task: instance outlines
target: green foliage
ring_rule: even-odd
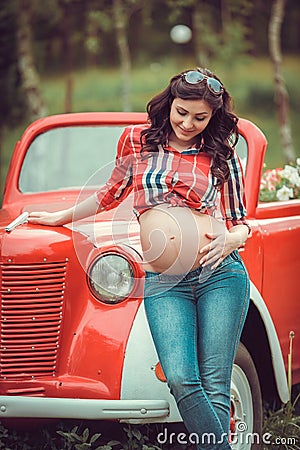
[[[103,32],[108,33],[112,26],[112,18],[108,11],[92,10],[88,12],[87,19],[87,36],[85,40],[85,45],[88,52],[92,55],[96,56],[101,50],[104,44],[102,34]]]
[[[201,0],[137,0],[123,0],[122,4],[127,15],[130,49],[136,60],[141,60],[145,54],[150,58],[156,59],[162,55],[173,54],[180,55],[181,48],[170,41],[169,33],[171,26],[177,23],[184,23],[192,27],[194,31],[192,41],[183,48],[193,57],[197,43],[195,25],[195,8],[199,8],[203,30],[201,41],[212,59],[220,57],[223,62],[229,62],[225,57],[230,52],[231,64],[245,52],[261,53],[262,47],[267,54],[267,26],[271,5],[263,0],[226,0],[226,2]],[[72,56],[74,67],[83,67],[94,59],[102,67],[112,63],[119,63],[115,43],[115,31],[111,11],[112,2],[108,0],[48,0],[44,2],[37,0],[31,0],[32,24],[36,56],[36,64],[40,71],[47,73],[64,68],[65,50],[62,35],[66,25],[63,10],[68,9],[68,38],[72,45]],[[300,31],[298,25],[300,10],[300,2],[287,2],[285,20],[283,25],[284,51],[298,50],[300,38]],[[15,15],[17,0],[1,1],[0,9],[9,10]],[[15,32],[13,28],[9,28],[3,35]],[[4,52],[9,43],[8,40],[4,46]]]
[[[64,449],[69,450],[84,450],[88,449],[101,450],[113,450],[114,447],[121,450],[160,450],[162,448],[150,442],[149,435],[143,433],[146,427],[140,428],[129,426],[123,428],[125,435],[123,441],[113,439],[104,444],[97,446],[96,442],[101,437],[101,433],[96,433],[92,434],[88,428],[85,428],[81,434],[77,425],[69,431],[57,431],[58,434],[64,438]]]
[[[113,446],[119,444],[117,441],[110,441],[106,444],[95,447],[97,441],[100,437],[101,433],[90,434],[90,430],[86,427],[80,435],[79,432],[79,427],[75,426],[70,432],[65,432],[60,430],[56,432],[65,439],[65,449],[70,450],[86,450],[90,449],[101,450],[112,450]]]
[[[31,433],[24,433],[20,431],[8,430],[0,423],[0,449],[7,450],[44,450],[115,450],[162,450],[161,447],[152,442],[149,436],[151,432],[151,427],[147,426],[133,427],[130,424],[123,428],[121,440],[104,438],[101,433],[92,431],[83,421],[79,426],[77,425],[70,428],[62,423],[64,430],[49,429],[44,427],[37,431],[35,430]],[[103,422],[98,422],[98,427],[100,423],[103,428]],[[156,430],[154,425],[152,429]]]
[[[247,56],[247,52],[251,51],[251,45],[250,41],[246,39],[247,28],[243,22],[237,21],[234,26],[230,23],[225,26],[224,31],[225,38],[221,44],[217,47],[216,52],[216,58],[223,63],[230,61],[232,65],[240,64],[242,60],[246,60]]]
[[[245,102],[251,110],[260,110],[265,112],[263,113],[270,114],[274,109],[274,89],[272,85],[268,80],[257,82],[257,80],[252,80],[248,85],[247,96],[246,94]]]
[[[253,11],[253,3],[248,0],[229,0],[223,3],[221,7],[212,2],[207,2],[204,0],[166,0],[170,9],[169,22],[174,24],[182,21],[182,17],[194,16],[192,20],[190,20],[193,32],[193,41],[198,60],[197,63],[201,65],[210,65],[210,61],[218,61],[222,63],[226,63],[230,61],[231,65],[236,64],[239,59],[244,57],[253,47],[251,36],[251,31],[249,28],[250,18]]]
[[[151,444],[150,441],[149,436],[145,435],[143,435],[139,429],[132,428],[130,425],[126,428],[125,426],[124,431],[125,431],[127,435],[128,441],[127,443],[123,444],[123,448],[122,450],[161,450],[161,448],[154,444]]]
[[[27,433],[19,433],[15,430],[9,430],[4,426],[0,422],[0,449],[7,450],[33,450],[33,448],[29,442],[29,437]]]
[[[0,122],[1,126],[8,123],[12,123],[15,124],[24,118],[25,111],[24,102],[20,87],[19,73],[17,63],[16,32],[16,19],[15,8],[16,2],[14,0],[7,2],[0,2],[0,81],[1,91],[0,114]]]
[[[263,428],[263,433],[267,433],[268,437],[268,441],[270,441],[270,445],[264,445],[262,450],[266,450],[271,447],[274,450],[299,450],[300,446],[300,416],[295,415],[295,407],[300,395],[299,394],[294,402],[289,402],[280,409],[274,412],[267,410]]]

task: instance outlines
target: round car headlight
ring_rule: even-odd
[[[88,274],[90,287],[94,295],[100,300],[112,304],[120,302],[129,296],[134,286],[134,272],[133,268],[127,259],[121,255],[115,254],[105,254],[96,259],[91,266]]]

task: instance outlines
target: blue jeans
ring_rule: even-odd
[[[150,328],[159,358],[171,392],[175,399],[187,430],[198,445],[197,449],[230,449],[228,438],[230,415],[230,387],[232,367],[249,304],[249,280],[247,272],[238,252],[234,251],[214,270],[200,267],[186,274],[178,275],[169,275],[146,271],[145,286],[145,308]]]

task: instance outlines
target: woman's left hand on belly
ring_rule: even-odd
[[[210,269],[215,269],[231,252],[244,245],[245,238],[244,225],[239,225],[232,228],[236,228],[235,232],[230,232],[225,228],[216,230],[212,233],[206,233],[206,237],[210,239],[210,243],[204,246],[199,252],[200,256],[200,260],[199,262],[201,266],[212,265]]]

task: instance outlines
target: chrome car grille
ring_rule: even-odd
[[[64,291],[67,261],[59,262],[35,264],[1,264],[1,288],[1,335],[0,378],[3,380],[31,378],[55,375],[63,310]]]

